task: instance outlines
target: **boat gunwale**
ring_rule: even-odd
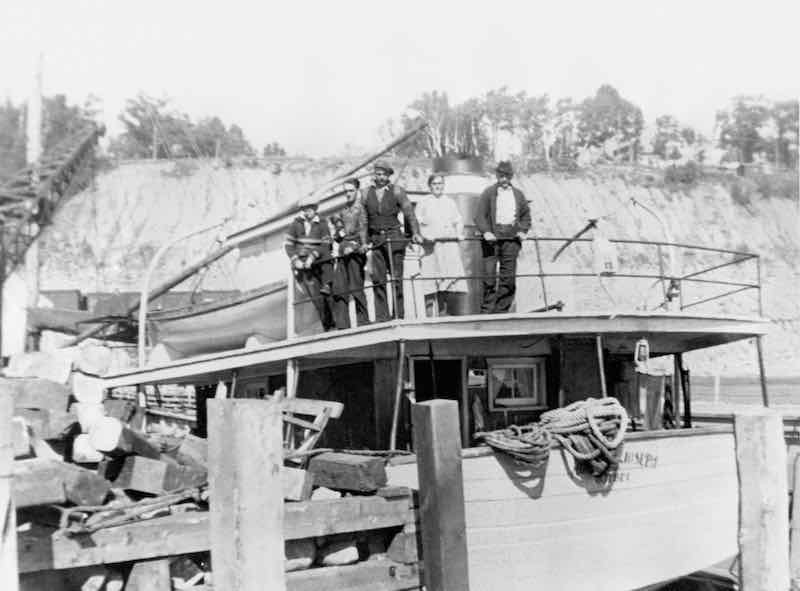
[[[711,425],[680,429],[662,429],[647,431],[626,432],[623,443],[633,441],[642,441],[703,436],[734,433],[733,425]],[[489,445],[481,445],[462,449],[462,461],[481,457],[485,457],[502,453],[496,452]],[[416,462],[416,455],[412,453],[391,457],[388,461],[389,467],[408,464]],[[553,441],[550,446],[551,450],[558,450],[562,448],[560,443]]]
[[[185,320],[191,318],[221,311],[228,308],[245,304],[262,297],[268,296],[286,289],[286,281],[278,281],[233,295],[224,297],[217,300],[163,310],[148,312],[148,320],[156,322]]]

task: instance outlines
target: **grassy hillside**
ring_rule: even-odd
[[[261,168],[223,168],[208,162],[190,161],[124,164],[99,175],[93,188],[68,201],[42,239],[42,288],[93,291],[136,291],[151,257],[162,244],[180,235],[227,220],[225,226],[198,236],[170,250],[155,273],[154,282],[163,279],[189,261],[211,250],[219,233],[247,227],[306,194],[349,164],[341,161],[284,161]],[[800,246],[797,202],[783,197],[743,198],[741,182],[733,177],[719,177],[686,185],[666,184],[660,173],[629,168],[605,168],[571,174],[521,176],[516,182],[530,198],[534,216],[534,232],[539,236],[569,236],[582,228],[588,218],[603,217],[602,232],[613,238],[666,240],[668,232],[672,241],[761,253],[764,314],[776,320],[765,344],[770,375],[800,375],[796,352],[800,350]],[[629,309],[635,304],[653,308],[660,300],[660,286],[622,281],[601,283],[594,277],[554,286],[569,298],[573,309],[609,308]],[[282,259],[242,260],[233,255],[209,272],[202,285],[208,289],[249,288],[285,274]],[[755,373],[755,351],[751,345],[729,346],[716,362],[708,352],[690,359],[694,372],[745,375]],[[555,264],[545,263],[545,272],[591,269],[592,247],[586,243],[571,246]],[[620,247],[618,255],[624,267],[657,272],[657,251]],[[753,312],[755,303],[752,293],[698,307],[697,311]],[[727,260],[705,252],[680,252],[679,268],[684,272]],[[422,163],[399,167],[401,183],[412,189],[422,189],[429,170]],[[755,280],[755,265],[749,263],[720,271],[708,276],[731,280]],[[697,299],[717,293],[708,286],[685,285],[684,295]],[[531,242],[522,254],[521,269],[536,271],[536,254]],[[655,216],[630,202],[631,196],[658,212],[666,225],[666,232]],[[535,304],[539,297],[538,282],[528,282],[527,291]],[[549,261],[558,243],[541,256]]]

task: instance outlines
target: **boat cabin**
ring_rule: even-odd
[[[518,262],[516,302],[508,314],[479,314],[483,282],[480,239],[472,222],[480,193],[490,181],[475,160],[453,160],[434,163],[446,178],[446,195],[455,202],[464,222],[465,235],[457,245],[464,265],[466,293],[444,312],[430,302],[431,286],[438,278],[425,275],[420,259],[431,252],[407,248],[402,283],[405,296],[405,317],[356,328],[351,301],[352,329],[323,332],[312,302],[291,277],[284,254],[274,251],[283,227],[274,219],[272,232],[250,242],[249,253],[262,251],[287,269],[287,280],[244,295],[239,302],[230,301],[153,316],[149,324],[162,358],[152,357],[148,365],[105,377],[105,387],[174,383],[195,385],[201,432],[203,400],[224,383],[230,397],[266,397],[285,387],[289,395],[343,402],[345,412],[325,432],[320,445],[333,448],[412,449],[409,403],[436,398],[451,398],[459,403],[463,446],[471,446],[476,432],[535,421],[542,412],[591,397],[615,396],[627,409],[634,429],[655,429],[691,426],[690,383],[681,357],[685,352],[760,336],[767,325],[760,316],[759,264],[757,255],[661,240],[603,239],[586,234],[595,224],[570,237],[529,236],[523,243]],[[718,312],[719,299],[727,298],[736,314]],[[319,210],[325,216],[343,205],[338,201]],[[369,281],[365,288],[370,309],[374,308]]]

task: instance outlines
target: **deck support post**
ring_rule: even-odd
[[[11,490],[14,464],[14,453],[12,421],[14,406],[14,399],[12,395],[7,393],[0,393],[0,589],[7,591],[18,591],[19,585],[17,546],[16,513]]]
[[[782,417],[779,413],[766,409],[759,409],[746,413],[735,413],[734,420],[737,465],[739,480],[739,513],[740,519],[738,536],[740,556],[739,578],[742,591],[769,591],[789,588],[789,513],[788,509],[787,456]]]
[[[404,380],[405,358],[405,341],[401,340],[398,343],[396,383],[395,386],[395,395],[390,436],[390,450],[396,450],[397,438],[399,424],[400,406],[402,399],[403,384]]]
[[[597,356],[599,371],[599,381],[600,379],[602,397],[607,399],[608,395],[604,365],[603,342],[602,336],[598,334],[596,337],[596,342]]]
[[[758,360],[761,390],[763,406],[768,408],[769,402],[765,371],[762,337],[757,335],[756,340],[757,356]]]
[[[422,554],[424,561],[424,582],[428,591],[465,591],[469,589],[464,499],[458,405],[456,401],[439,399],[412,405],[414,445],[417,456],[418,480],[420,484],[419,500],[422,535]]]
[[[255,399],[208,400],[209,449],[210,543],[215,588],[232,591],[285,590],[283,522],[283,488],[281,482],[281,468],[283,463],[281,407],[279,403]]]

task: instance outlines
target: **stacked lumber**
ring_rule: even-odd
[[[95,377],[73,370],[65,383],[38,377],[0,379],[0,394],[14,397],[13,437],[15,460],[12,494],[17,507],[22,589],[176,589],[211,583],[208,525],[208,441],[193,434],[184,422],[154,421],[133,401],[106,398]],[[381,588],[410,588],[418,585],[418,553],[413,500],[408,490],[386,488],[385,458],[379,455],[313,449],[328,419],[342,413],[338,403],[297,399],[287,403],[284,427],[298,455],[287,449],[280,476],[285,501],[284,562],[288,589],[347,588],[374,582]]]
[[[68,378],[40,367],[26,370],[32,377],[0,378],[0,396],[13,400],[11,428],[14,461],[11,497],[16,507],[18,531],[36,531],[49,538],[53,536],[79,540],[89,534],[124,524],[139,524],[145,519],[207,509],[203,493],[207,480],[207,470],[199,454],[187,445],[181,453],[165,448],[168,438],[144,425],[143,412],[133,404],[105,399],[98,378],[70,368]],[[23,573],[20,578],[21,589],[51,589],[55,590],[117,588],[134,589],[137,569],[124,564],[121,568],[86,565],[75,569]],[[36,376],[40,371],[62,381]]]

